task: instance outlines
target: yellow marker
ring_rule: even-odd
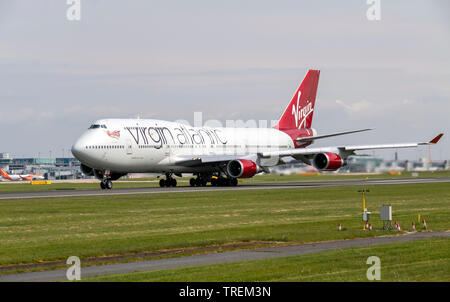
[[[365,195],[363,192],[363,213],[365,213],[365,208],[366,210],[365,205]]]
[[[363,215],[365,212],[365,193],[363,190]],[[363,229],[365,232],[366,228],[366,222],[364,222]]]
[[[362,193],[363,201],[363,219],[364,217],[365,212],[366,214],[365,200],[365,196],[366,192],[370,192],[370,190],[364,189],[360,190],[357,191],[361,193]],[[364,232],[366,229],[366,223],[364,223],[363,228]]]
[[[33,185],[40,185],[51,184],[51,181],[47,181],[44,180],[40,181],[30,181],[30,184]]]
[[[419,213],[418,218],[418,223],[420,223],[420,219],[421,215]]]

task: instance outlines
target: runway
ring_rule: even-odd
[[[282,257],[293,256],[346,248],[357,247],[372,246],[393,243],[398,243],[431,238],[450,238],[450,232],[430,232],[410,233],[406,235],[382,236],[378,237],[322,242],[296,245],[273,247],[242,250],[182,257],[135,262],[83,267],[83,260],[81,260],[81,279],[97,276],[113,274],[122,274],[131,273],[139,271],[149,271],[175,268],[228,263]],[[5,275],[0,276],[0,282],[40,282],[61,281],[66,280],[66,269],[59,269],[57,270]]]
[[[398,184],[413,184],[436,183],[450,182],[450,177],[444,177],[442,178],[416,178],[394,179],[355,180],[318,181],[312,182],[283,182],[239,185],[236,187],[214,187],[210,186],[204,187],[185,187],[163,188],[158,187],[142,188],[134,188],[103,190],[63,190],[31,192],[22,192],[0,193],[0,200],[15,199],[43,198],[66,197],[93,196],[110,196],[121,195],[144,194],[190,193],[197,192],[231,191],[250,190],[265,190],[288,189],[296,189],[326,187],[351,186],[395,185]]]

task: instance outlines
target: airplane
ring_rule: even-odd
[[[1,176],[3,180],[10,181],[23,181],[40,180],[44,180],[45,178],[41,175],[36,174],[16,175],[10,175],[6,173],[4,169],[0,169]]]
[[[443,135],[442,133],[430,141],[424,142],[393,144],[344,146],[308,148],[315,140],[342,135],[367,131],[373,129],[364,129],[320,135],[311,127],[320,72],[319,70],[309,70],[274,128],[228,128],[192,127],[179,123],[150,119],[104,119],[96,121],[78,139],[72,147],[72,154],[80,161],[82,173],[89,176],[96,176],[100,181],[100,189],[111,189],[113,181],[129,173],[156,173],[167,176],[158,183],[162,187],[176,186],[177,182],[173,175],[181,177],[183,173],[193,174],[196,178],[190,178],[190,186],[205,186],[209,183],[213,186],[237,186],[239,178],[250,178],[261,172],[269,173],[269,168],[284,163],[283,158],[292,157],[314,167],[320,171],[335,171],[345,165],[347,158],[359,150],[416,147],[422,145],[436,144]]]

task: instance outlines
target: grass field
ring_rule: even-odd
[[[394,220],[399,222],[403,230],[409,229],[412,221],[416,221],[418,213],[427,220],[429,230],[450,230],[450,183],[437,184],[387,185],[371,187],[366,206],[373,214],[372,218],[375,230],[371,232],[362,230],[361,216],[362,206],[361,196],[357,191],[360,187],[345,187],[301,189],[241,191],[138,195],[4,200],[0,201],[0,265],[64,260],[73,255],[81,258],[128,254],[150,251],[158,251],[194,247],[204,247],[218,245],[216,250],[221,250],[223,244],[246,242],[250,244],[308,242],[374,236],[393,233],[381,230],[382,225],[377,214],[381,204],[393,204]],[[343,231],[337,231],[338,222],[343,224]]]
[[[371,256],[376,256],[380,258],[381,270],[381,281],[426,282],[450,282],[450,239],[429,239],[417,241],[368,247],[351,248],[297,256],[234,263],[152,271],[148,272],[138,272],[129,274],[105,276],[85,279],[82,281],[135,282],[235,282],[269,282],[340,281],[368,281],[366,276],[367,270],[371,265],[366,264],[367,258]]]
[[[318,175],[301,175],[297,174],[280,176],[276,174],[258,175],[250,179],[244,179],[240,180],[240,184],[253,184],[273,182],[291,182],[314,181],[341,180],[355,180],[378,179],[392,179],[409,178],[413,177],[411,172],[403,172],[399,175],[390,175],[389,173],[375,174],[345,174],[325,173]],[[30,185],[29,183],[5,182],[0,182],[0,192],[14,192],[37,191],[72,190],[100,190],[99,184],[99,180],[91,180],[86,183],[79,182],[69,183],[59,183],[55,182],[48,185]],[[130,179],[124,178],[119,181],[113,182],[114,189],[127,188],[159,187],[159,178],[154,178],[136,178]],[[450,171],[436,171],[432,172],[417,172],[420,178],[441,177],[450,177]],[[178,186],[189,186],[189,177],[177,178]]]

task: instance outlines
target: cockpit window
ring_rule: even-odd
[[[105,125],[94,124],[90,126],[89,129],[93,129],[102,128],[107,129],[106,125]]]

